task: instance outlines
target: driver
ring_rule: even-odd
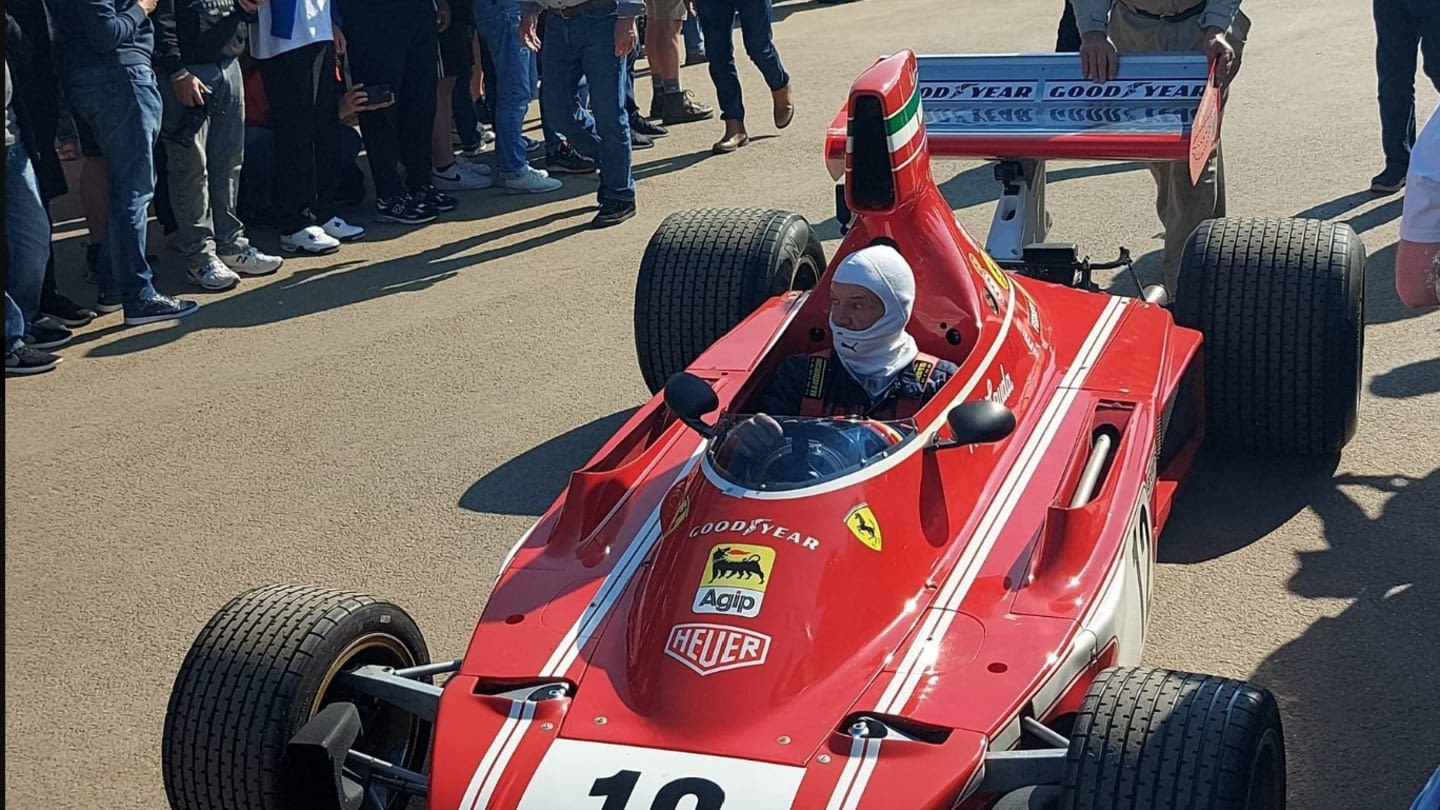
[[[767,414],[844,417],[849,416],[889,420],[910,418],[958,371],[956,364],[919,352],[914,339],[906,331],[916,293],[913,269],[895,248],[887,245],[873,245],[854,252],[839,263],[832,276],[829,323],[833,338],[833,349],[787,357],[756,401],[756,415],[734,427],[729,438],[741,452],[760,454],[782,443],[782,427]]]

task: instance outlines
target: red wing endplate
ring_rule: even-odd
[[[1023,158],[1193,161],[1191,134],[1203,101],[1207,106],[1193,149],[1207,157],[1219,138],[1219,99],[1209,79],[1212,69],[1203,53],[1122,54],[1116,79],[1100,84],[1084,78],[1077,54],[953,55],[916,56],[907,50],[878,62],[857,80],[846,108],[841,110],[826,134],[826,166],[837,181],[853,163],[856,99],[867,90],[886,103],[885,118],[904,118],[909,99],[902,91],[912,75],[918,85],[919,126],[910,126],[923,137],[930,156],[950,158],[1009,159]]]

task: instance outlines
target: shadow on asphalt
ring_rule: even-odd
[[[566,485],[572,472],[586,463],[594,454],[638,409],[630,408],[594,420],[551,439],[507,461],[471,485],[461,497],[458,506],[471,511],[498,514],[539,516],[550,506]]]
[[[1315,459],[1269,459],[1208,450],[1203,450],[1192,473],[1178,492],[1173,510],[1158,543],[1158,562],[1170,564],[1194,564],[1224,556],[1260,540],[1288,522],[1292,517],[1332,489],[1331,479],[1338,465],[1338,455]]]
[[[1432,358],[1401,366],[1374,377],[1369,386],[1369,391],[1376,396],[1393,399],[1415,397],[1429,394],[1440,393],[1440,358]]]
[[[1438,720],[1433,701],[1440,688],[1440,655],[1434,654],[1440,626],[1440,552],[1435,526],[1440,525],[1440,471],[1439,467],[1423,477],[1337,475],[1310,505],[1323,523],[1328,550],[1297,552],[1299,567],[1288,583],[1291,592],[1308,599],[1344,599],[1351,603],[1335,616],[1318,619],[1305,633],[1272,653],[1254,672],[1251,679],[1277,693],[1284,717],[1290,772],[1306,774],[1304,793],[1292,787],[1289,806],[1333,810],[1363,807],[1407,808],[1440,762],[1433,735]],[[1372,517],[1350,493],[1366,489],[1390,494],[1379,514]]]

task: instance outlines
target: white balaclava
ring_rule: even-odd
[[[884,314],[866,330],[851,330],[840,327],[830,320],[835,353],[852,376],[860,382],[872,397],[885,389],[897,374],[914,360],[918,352],[915,341],[906,331],[915,295],[915,283],[912,269],[897,250],[884,244],[860,249],[839,262],[830,282],[861,286],[876,295],[884,305]]]

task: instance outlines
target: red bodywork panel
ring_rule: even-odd
[[[907,52],[878,62],[854,83],[851,102],[868,97],[888,123],[880,140],[857,137],[845,171],[858,216],[836,257],[888,237],[914,266],[918,290],[910,328],[922,350],[954,362],[960,370],[914,418],[920,433],[887,458],[832,481],[793,491],[747,491],[716,472],[700,435],[672,418],[658,396],[637,411],[583,468],[507,559],[459,669],[443,689],[430,770],[430,810],[695,808],[749,810],[983,806],[979,775],[986,752],[1019,744],[1021,715],[1051,718],[1073,711],[1090,680],[1105,665],[1138,661],[1144,640],[1155,540],[1202,431],[1192,416],[1200,395],[1180,381],[1196,364],[1200,335],[1177,327],[1163,307],[1036,282],[1001,271],[957,222],[929,175],[924,125],[904,120],[917,88],[915,57]],[[828,272],[813,291],[774,297],[699,357],[689,369],[714,385],[722,413],[738,411],[782,358],[825,345]],[[955,404],[985,398],[1002,403],[1017,416],[1013,434],[993,444],[934,448],[952,436],[945,415]],[[1094,435],[1114,436],[1114,456],[1090,499],[1071,505]],[[880,719],[905,733],[880,739],[850,733],[860,715]],[[882,205],[886,185],[873,168],[888,165],[893,201]],[[1158,447],[1164,415],[1175,434]],[[545,685],[564,685],[557,698],[536,692]]]

